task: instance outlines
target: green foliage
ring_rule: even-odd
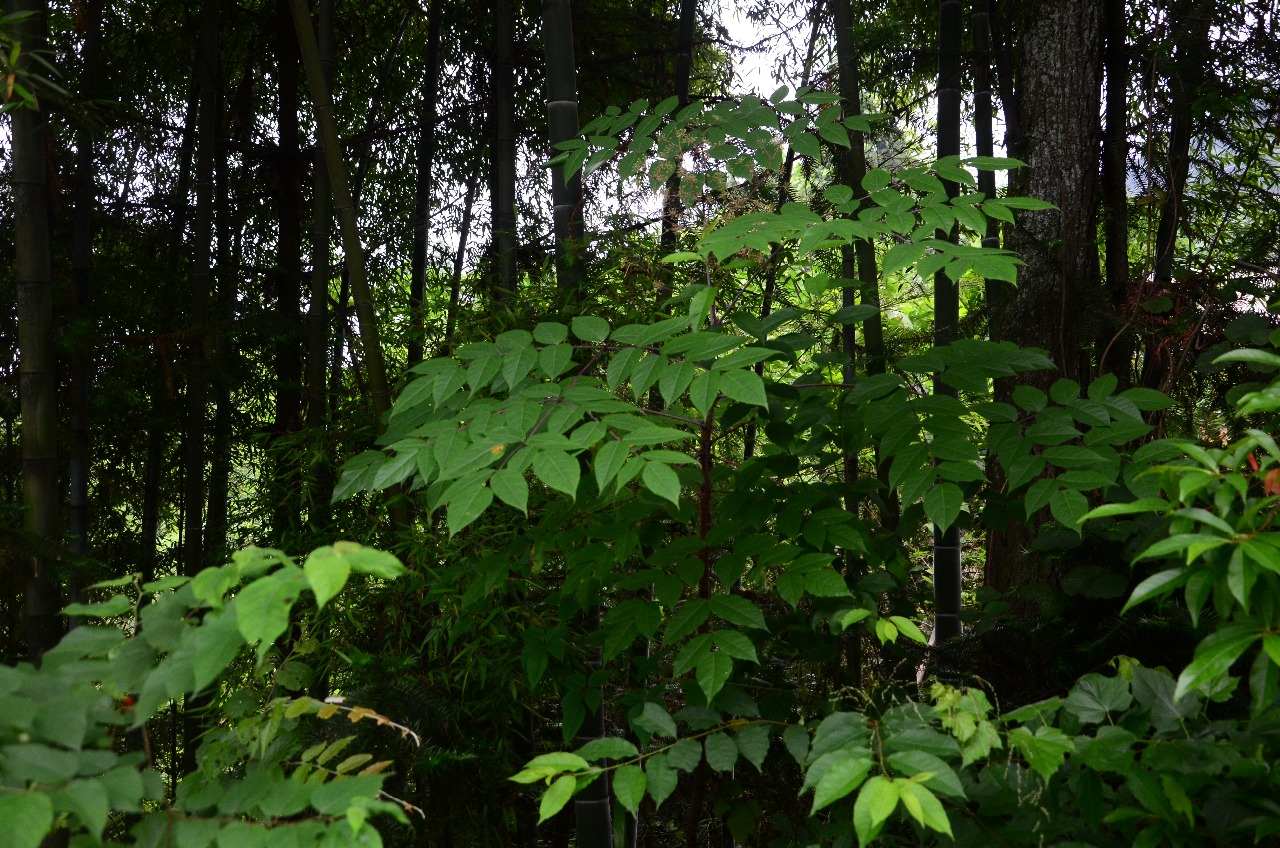
[[[1000,845],[1036,844],[1089,831],[1093,845],[1237,844],[1265,842],[1280,829],[1273,803],[1280,783],[1270,765],[1280,753],[1276,688],[1280,670],[1275,603],[1280,594],[1272,524],[1280,497],[1280,454],[1270,433],[1254,428],[1224,448],[1208,449],[1177,438],[1148,443],[1131,457],[1105,447],[1125,444],[1146,431],[1138,412],[1165,402],[1135,389],[1116,396],[1114,379],[1102,378],[1082,394],[1079,385],[1059,380],[1047,395],[1024,388],[1016,397],[1028,416],[992,415],[990,457],[1045,455],[1037,473],[1056,466],[1057,493],[1120,487],[1122,477],[1146,495],[1060,516],[1042,492],[1029,512],[1049,506],[1056,519],[1079,533],[1086,522],[1145,513],[1160,513],[1164,520],[1135,560],[1174,559],[1180,566],[1158,572],[1135,588],[1128,607],[1183,590],[1191,617],[1212,602],[1216,623],[1179,677],[1121,656],[1117,676],[1087,674],[1065,696],[1022,707],[997,717],[983,692],[934,685],[931,707],[902,700],[879,712],[831,712],[815,726],[744,716],[720,724],[698,712],[682,737],[666,711],[649,701],[631,723],[636,732],[666,737],[642,750],[616,739],[592,742],[589,759],[538,758],[514,780],[544,780],[554,787],[615,772],[615,794],[626,809],[635,809],[645,790],[657,806],[670,795],[673,770],[690,772],[703,760],[719,771],[738,757],[720,741],[752,732],[760,767],[767,767],[768,738],[777,735],[804,775],[800,791],[814,790],[809,814],[824,819],[827,838],[870,844],[894,821],[947,837],[962,845],[987,844],[994,829],[1002,833]],[[1233,668],[1250,651],[1248,711],[1227,721],[1209,714],[1213,704],[1239,699]],[[710,654],[711,634],[691,637],[672,669],[678,677]],[[1241,398],[1241,409],[1266,414],[1278,409],[1265,389]],[[909,619],[875,618],[881,641],[892,641],[885,629],[914,630]],[[749,630],[735,634],[756,652],[764,649]],[[543,813],[565,806],[570,796],[561,789]],[[1233,359],[1271,365],[1271,359],[1251,353]],[[701,673],[696,676],[709,704],[719,690],[708,688]],[[672,619],[681,637],[696,632]],[[851,802],[852,816],[830,813]],[[1097,479],[1072,476],[1096,468]],[[1050,451],[1079,442],[1076,452]],[[999,430],[1005,419],[1021,426]]]
[[[312,553],[301,568],[280,551],[252,547],[237,553],[229,565],[205,569],[192,579],[170,577],[135,587],[136,577],[107,581],[98,589],[137,589],[136,597],[118,593],[103,602],[72,605],[67,612],[105,622],[77,627],[43,657],[41,666],[0,667],[0,695],[5,717],[0,730],[0,820],[11,844],[36,846],[53,829],[69,832],[73,845],[179,844],[374,846],[382,843],[367,818],[384,813],[406,822],[405,810],[382,792],[383,771],[391,764],[361,752],[338,758],[354,737],[309,745],[302,717],[365,719],[411,733],[370,709],[343,704],[344,699],[289,698],[280,691],[293,689],[306,644],[295,644],[282,663],[276,642],[296,618],[292,613],[303,589],[311,589],[321,607],[342,589],[351,573],[391,580],[404,572],[393,556],[341,541]],[[149,729],[174,704],[208,704],[202,714],[207,728],[195,759],[197,770],[184,776],[172,798],[150,758]]]

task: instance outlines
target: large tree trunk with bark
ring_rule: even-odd
[[[994,306],[992,318],[1001,339],[1047,349],[1060,374],[1041,373],[1027,379],[1047,384],[1058,377],[1087,378],[1088,362],[1083,356],[1095,316],[1089,313],[1090,305],[1101,305],[1096,231],[1101,129],[1100,110],[1103,0],[1039,0],[1021,3],[1015,8],[1014,103],[1005,103],[1006,112],[1016,112],[1018,133],[1009,136],[1010,154],[1030,165],[1011,173],[1010,193],[1044,199],[1058,208],[1023,214],[1005,244],[1025,261],[1016,288]]]
[[[1030,166],[1011,173],[1009,194],[1033,196],[1054,204],[1054,210],[1023,213],[1005,243],[1025,261],[1016,289],[1006,290],[989,308],[993,334],[1002,340],[1047,350],[1060,371],[1028,373],[1019,382],[1044,387],[1060,377],[1088,380],[1090,365],[1088,353],[1100,315],[1090,310],[1110,308],[1101,291],[1097,242],[1097,216],[1101,130],[1100,109],[1104,0],[1037,0],[1018,4],[1014,9],[1012,79],[1008,68],[1001,68],[1001,92],[1009,127],[1009,153]],[[1007,526],[992,530],[988,540],[986,583],[1003,591],[1057,580],[1038,559],[1028,554],[1033,530],[1013,520]],[[1003,380],[996,393],[1006,398],[1014,386]]]

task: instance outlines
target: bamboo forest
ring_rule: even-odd
[[[0,848],[478,848],[754,848],[902,846],[1117,848],[1280,846],[1280,10],[1274,0],[11,0],[0,14],[0,581]]]

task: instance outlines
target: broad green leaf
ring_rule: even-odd
[[[556,779],[545,792],[540,802],[538,823],[540,824],[560,812],[573,796],[577,786],[577,779],[572,775],[565,775]]]
[[[637,727],[648,732],[675,739],[677,735],[677,729],[674,721],[666,710],[660,705],[649,700],[644,705],[640,714],[633,719],[632,723]]]
[[[1271,634],[1263,637],[1263,648],[1265,653],[1275,665],[1280,666],[1280,635]]]
[[[397,557],[387,552],[348,541],[338,541],[333,544],[334,551],[344,557],[353,572],[387,580],[394,579],[405,574],[407,570]]]
[[[943,760],[935,755],[921,751],[902,751],[889,755],[888,766],[904,777],[911,777],[925,772],[933,775],[922,783],[935,791],[950,797],[961,798],[966,797],[962,784],[954,769]]]
[[[733,659],[726,653],[717,651],[706,654],[698,664],[695,670],[695,679],[705,695],[709,704],[724,686],[732,672],[733,666]]]
[[[1182,568],[1176,568],[1163,571],[1144,579],[1135,589],[1122,610],[1122,614],[1138,604],[1142,603],[1152,598],[1162,596],[1185,583],[1190,576],[1191,572]]]
[[[633,765],[625,765],[616,770],[612,776],[613,790],[620,804],[633,815],[637,815],[640,802],[644,796],[647,784],[647,779],[641,767]]]
[[[727,630],[713,632],[712,637],[716,646],[722,651],[732,657],[756,663],[758,659],[755,646],[749,638],[740,632]]]
[[[477,485],[465,488],[458,495],[446,504],[446,521],[450,535],[455,535],[477,519],[492,503],[494,496],[493,492],[488,486]]]
[[[687,601],[674,612],[668,620],[664,636],[664,644],[673,645],[695,631],[708,617],[711,611],[708,602],[698,597]]]
[[[344,586],[351,570],[350,562],[329,545],[313,551],[306,559],[303,567],[309,584],[316,599],[317,608],[322,609]]]
[[[665,755],[659,754],[649,757],[645,762],[645,770],[647,781],[646,791],[654,799],[655,807],[660,807],[665,800],[673,793],[677,785],[678,775],[676,771],[669,763]]]
[[[530,760],[525,768],[551,768],[555,770],[551,773],[587,771],[590,767],[584,758],[577,754],[560,751],[537,756]]]
[[[760,771],[766,758],[770,743],[769,728],[762,724],[750,724],[739,729],[735,735],[735,741],[742,756],[750,762]],[[1280,637],[1276,637],[1279,642]]]
[[[900,796],[898,784],[888,778],[878,775],[871,778],[864,783],[855,802],[853,816],[855,828],[861,848],[869,845],[879,834],[888,818],[897,806]]]
[[[926,244],[910,242],[896,244],[887,251],[882,260],[882,274],[887,277],[911,265],[921,259],[927,249]]]
[[[549,487],[575,498],[580,480],[580,468],[578,460],[562,450],[550,449],[541,449],[535,454],[532,461],[532,469],[539,479]]]
[[[62,614],[106,619],[124,615],[134,610],[134,602],[123,595],[113,595],[106,601],[91,603],[72,603],[63,608]]]
[[[738,746],[728,734],[719,731],[707,737],[704,741],[706,760],[709,767],[718,772],[728,771],[734,767],[739,754]]]
[[[808,732],[805,727],[798,725],[790,725],[783,733],[783,742],[788,752],[797,763],[803,766],[808,756],[810,740]]]
[[[259,658],[265,655],[276,639],[288,629],[290,612],[307,580],[302,569],[295,566],[285,566],[268,576],[260,578],[241,589],[235,597],[237,624],[242,635],[249,644],[258,643],[257,652]]]
[[[600,446],[596,454],[593,469],[596,479],[598,489],[603,493],[608,485],[617,475],[630,455],[630,449],[628,445],[616,440],[609,440]]]
[[[540,322],[535,327],[532,334],[534,339],[539,343],[545,345],[553,345],[561,343],[567,338],[568,329],[564,324],[556,322]]]
[[[710,600],[710,612],[722,620],[739,626],[764,630],[768,630],[763,615],[755,604],[746,598],[738,595],[716,594]]]
[[[703,747],[696,739],[685,738],[679,740],[668,749],[667,757],[669,762],[674,768],[689,773],[693,772],[702,761],[703,757]]]
[[[1013,392],[1013,400],[1017,405],[1030,412],[1039,412],[1045,409],[1047,405],[1047,397],[1044,392],[1032,386],[1021,385],[1016,387]]]
[[[585,342],[602,342],[607,339],[610,331],[609,323],[602,318],[591,316],[576,316],[571,319],[571,328],[574,335]]]
[[[616,760],[627,759],[637,756],[638,752],[634,743],[626,739],[615,737],[604,737],[591,740],[582,746],[574,753],[585,761],[594,761],[604,759],[612,759]]]
[[[690,640],[678,653],[673,664],[673,675],[682,676],[698,666],[705,658],[711,654],[713,645],[711,634],[703,633]]]
[[[910,815],[927,828],[954,838],[950,823],[942,804],[934,794],[922,784],[907,782],[901,785],[901,803]]]
[[[193,691],[201,691],[215,680],[235,658],[245,643],[237,624],[238,604],[223,611],[208,612],[199,627],[186,637],[191,641]]]
[[[100,839],[106,826],[110,810],[110,804],[106,790],[99,779],[78,779],[71,782],[54,796],[58,808],[68,810],[74,814],[95,839]],[[0,807],[0,821],[8,826],[9,822]]]
[[[817,783],[811,808],[810,815],[847,796],[861,785],[871,770],[873,763],[869,756],[861,755],[852,755],[839,759],[830,766]]]
[[[53,806],[48,796],[42,792],[30,791],[0,796],[0,819],[8,848],[38,848],[53,824]]]
[[[1272,367],[1280,367],[1280,356],[1275,353],[1254,348],[1247,348],[1233,351],[1220,355],[1214,360],[1214,364],[1236,361],[1245,362]]]
[[[726,397],[739,402],[764,407],[768,405],[762,378],[752,370],[730,370],[720,373],[719,389]]]
[[[678,475],[669,465],[658,462],[645,462],[641,474],[641,480],[645,488],[654,494],[678,505],[679,501],[681,486]]]
[[[1084,676],[1077,682],[1063,703],[1064,708],[1085,723],[1101,723],[1106,721],[1109,713],[1118,713],[1127,709],[1132,703],[1132,698],[1127,681],[1120,677],[1108,677],[1092,673]]]
[[[945,530],[955,523],[963,507],[964,497],[959,487],[952,483],[944,482],[929,490],[924,497],[924,507],[926,515],[941,530]]]
[[[1161,512],[1166,510],[1171,506],[1168,501],[1157,498],[1143,498],[1130,502],[1105,504],[1094,509],[1085,514],[1084,520],[1118,515],[1137,514],[1151,512]]]
[[[1073,741],[1060,730],[1049,726],[1040,726],[1033,734],[1027,727],[1017,727],[1009,733],[1010,744],[1022,754],[1031,768],[1047,780],[1060,768],[1067,754],[1076,750]]]
[[[866,748],[870,738],[870,730],[865,716],[859,713],[849,712],[836,712],[825,718],[819,725],[814,737],[812,748],[808,752],[808,759],[811,764],[827,754],[851,748]]]
[[[877,191],[886,188],[892,182],[892,175],[887,171],[880,168],[874,168],[866,173],[861,182],[862,188],[868,192]]]
[[[928,644],[928,640],[916,624],[909,619],[905,617],[897,615],[892,615],[887,618],[895,625],[899,632],[905,635],[912,640],[920,644]]]
[[[1262,636],[1254,627],[1244,624],[1232,624],[1225,626],[1205,639],[1197,646],[1193,660],[1179,676],[1173,697],[1176,702],[1190,692],[1228,672],[1233,663]]]
[[[489,487],[497,498],[527,515],[529,488],[523,472],[511,467],[507,467],[495,473],[489,480]]]
[[[821,568],[804,575],[804,591],[813,597],[848,597],[849,589],[843,577],[830,568]]]
[[[1074,530],[1078,533],[1082,532],[1081,523],[1089,508],[1088,502],[1084,495],[1077,491],[1066,489],[1060,489],[1051,495],[1049,503],[1051,513],[1057,521],[1066,527]]]

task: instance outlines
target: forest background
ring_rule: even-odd
[[[16,0],[0,24],[5,90],[0,192],[5,379],[0,618],[0,829],[12,845],[853,845],[1270,845],[1280,831],[1280,530],[1279,383],[1276,7],[1265,2],[1074,0],[750,2],[741,10],[760,41],[740,44],[712,3],[425,0],[425,5],[289,0],[260,4]],[[774,57],[777,91],[743,91],[738,74],[752,52]]]

